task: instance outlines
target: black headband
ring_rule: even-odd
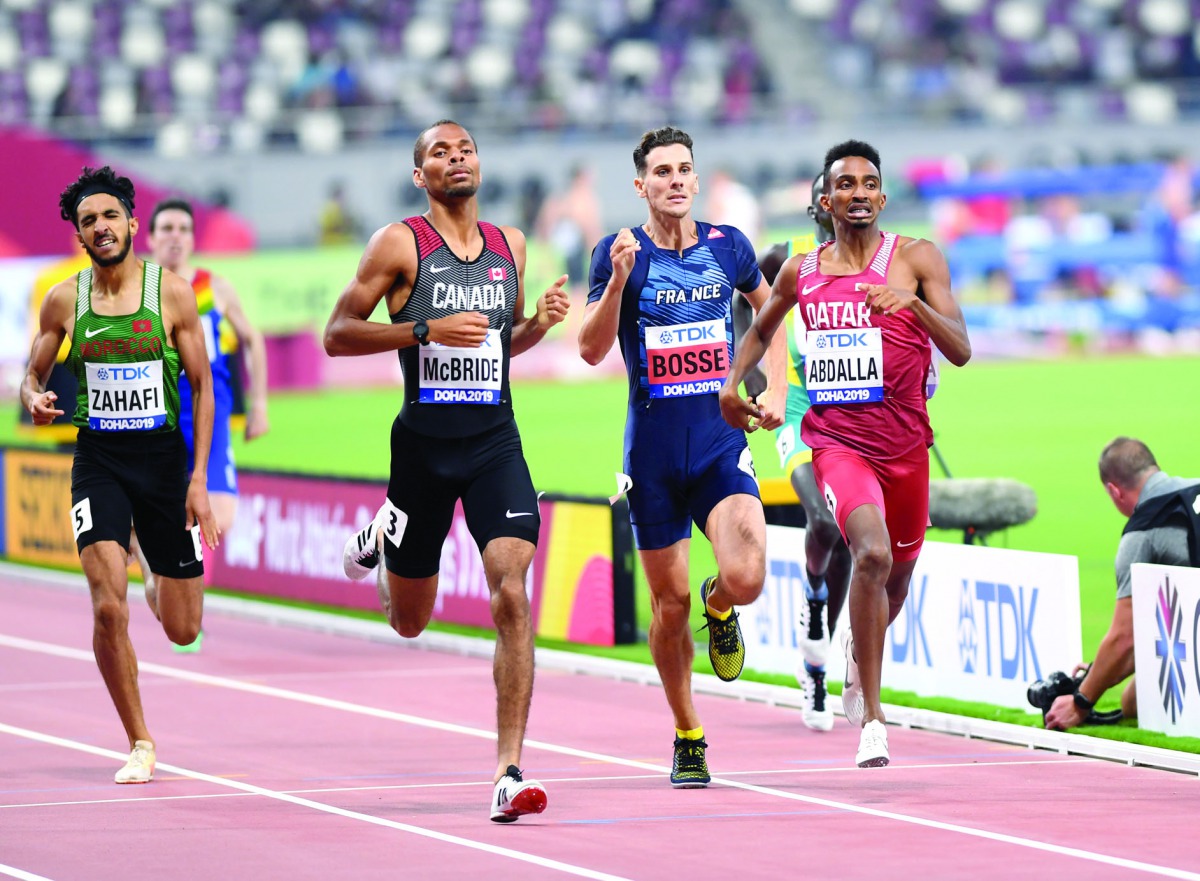
[[[79,204],[85,199],[96,194],[105,193],[113,196],[119,200],[125,208],[130,217],[133,213],[133,203],[131,198],[112,185],[97,182],[89,185],[83,189],[77,198],[74,207],[74,212],[77,216]]]

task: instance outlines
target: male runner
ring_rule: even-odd
[[[513,414],[509,385],[509,359],[540,341],[549,327],[565,319],[569,303],[562,276],[539,298],[535,316],[524,317],[525,238],[519,230],[479,221],[476,195],[482,176],[475,141],[462,125],[443,119],[423,131],[414,145],[413,183],[427,192],[429,212],[379,229],[367,244],[356,274],[339,298],[325,329],[324,346],[332,357],[398,350],[404,374],[404,403],[391,431],[391,474],[385,503],[371,523],[347,542],[343,561],[348,576],[361,579],[384,558],[376,584],[390,624],[402,637],[416,637],[427,627],[435,605],[441,552],[458,499],[481,553],[497,632],[494,671],[497,695],[498,758],[490,817],[500,823],[545,810],[547,793],[537,781],[523,780],[519,765],[534,680],[533,628],[525,585],[539,533],[538,504]],[[390,325],[368,320],[380,299],[386,300]]]
[[[961,311],[952,295],[946,259],[931,242],[879,231],[877,218],[885,206],[878,151],[862,141],[846,141],[830,149],[825,156],[822,204],[833,219],[835,238],[809,253],[793,255],[782,267],[768,302],[743,340],[719,403],[729,424],[743,426],[759,415],[759,408],[729,392],[759,358],[787,312],[798,303],[806,334],[805,379],[812,405],[802,422],[802,440],[813,449],[813,472],[853,556],[849,595],[850,625],[842,642],[848,663],[842,704],[848,721],[863,728],[855,763],[864,768],[888,764],[887,734],[879,701],[880,675],[886,628],[903,607],[911,574],[923,543],[928,514],[928,448],[932,443],[925,389],[931,358],[931,340],[954,365],[967,363],[972,351]]]
[[[239,348],[245,351],[249,362],[249,392],[244,435],[247,442],[265,434],[269,427],[267,411],[267,364],[264,337],[247,319],[233,286],[224,278],[190,264],[195,247],[193,209],[187,200],[172,197],[157,204],[151,213],[149,238],[153,260],[191,283],[196,298],[212,375],[215,412],[207,481],[211,505],[218,527],[223,534],[231,530],[237,510],[237,476],[232,447],[231,419],[235,403],[230,355]],[[193,468],[191,388],[185,375],[180,377],[180,426],[188,446],[188,467]],[[139,552],[148,603],[157,615],[155,582]],[[195,643],[176,650],[199,650],[200,635]]]
[[[79,383],[74,419],[78,431],[72,473],[73,530],[93,604],[93,647],[99,669],[128,736],[131,757],[115,776],[116,783],[147,783],[154,777],[155,744],[145,724],[137,678],[137,660],[128,634],[127,569],[131,521],[142,537],[145,553],[161,587],[157,611],[165,633],[177,645],[192,643],[200,630],[203,605],[202,541],[215,548],[220,534],[211,512],[204,477],[212,431],[213,409],[211,379],[200,320],[191,288],[179,277],[135,256],[131,246],[138,227],[132,182],[107,168],[87,169],[60,196],[61,218],[74,224],[91,266],[52,288],[43,303],[20,398],[37,425],[46,425],[63,412],[45,385],[64,337],[72,339],[67,363]],[[180,366],[191,379],[197,472],[188,480],[186,446],[178,424]]]
[[[752,602],[762,591],[765,574],[765,522],[750,452],[744,434],[722,423],[715,394],[726,381],[732,340],[730,301],[736,287],[760,307],[769,294],[748,239],[734,227],[712,225],[692,219],[692,202],[698,190],[690,136],[675,127],[647,131],[634,151],[635,190],[648,203],[648,222],[602,239],[593,253],[588,302],[579,336],[580,354],[589,364],[598,365],[618,339],[630,379],[623,468],[633,482],[628,494],[634,535],[651,594],[650,648],[676,725],[671,782],[677,788],[705,787],[710,780],[703,729],[691,697],[693,639],[688,627],[691,598],[687,579],[691,525],[695,521],[713,545],[719,573],[705,580],[699,592],[709,633],[709,658],[717,675],[728,682],[741,674],[745,650],[734,606]],[[783,346],[777,345],[769,366],[772,380],[761,413],[761,426],[770,429],[781,424],[784,403]]]

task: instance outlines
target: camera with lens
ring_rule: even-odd
[[[1034,707],[1042,711],[1044,724],[1048,712],[1058,697],[1063,696],[1074,695],[1088,672],[1090,666],[1081,668],[1073,678],[1062,671],[1055,671],[1047,675],[1045,679],[1035,681],[1027,687],[1027,701]],[[1122,710],[1116,710],[1097,713],[1093,708],[1088,714],[1083,724],[1090,725],[1104,725],[1115,724],[1121,721],[1123,717]]]
[[[1038,680],[1029,685],[1027,691],[1027,699],[1032,706],[1041,710],[1044,718],[1058,697],[1066,695],[1073,695],[1086,674],[1086,671],[1080,672],[1077,677],[1072,678],[1062,671],[1054,671],[1043,680]]]

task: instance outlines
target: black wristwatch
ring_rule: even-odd
[[[429,325],[423,320],[418,320],[413,324],[412,332],[415,339],[423,346],[428,345],[429,341]]]
[[[1073,699],[1075,704],[1078,708],[1086,713],[1091,713],[1095,706],[1095,702],[1090,700],[1080,691],[1076,690],[1073,695]]]

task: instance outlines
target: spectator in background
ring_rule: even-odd
[[[603,234],[600,201],[595,188],[594,174],[588,166],[578,165],[572,169],[566,188],[544,200],[539,211],[536,226],[538,237],[554,246],[562,258],[572,287],[586,284],[587,269],[592,250]]]
[[[360,224],[348,207],[345,195],[344,184],[340,181],[334,181],[330,186],[329,195],[321,210],[319,221],[319,243],[323,246],[341,245],[358,241]]]
[[[1173,478],[1161,470],[1145,442],[1127,437],[1118,437],[1104,448],[1099,461],[1100,478],[1115,506],[1128,520],[1121,537],[1115,560],[1117,591],[1113,620],[1090,666],[1080,665],[1075,671],[1087,670],[1074,695],[1058,696],[1045,718],[1046,728],[1064,730],[1082,724],[1102,695],[1128,677],[1130,679],[1121,696],[1121,708],[1126,718],[1137,718],[1137,707],[1134,675],[1134,635],[1132,605],[1131,566],[1135,563],[1153,563],[1178,566],[1200,566],[1200,479]]]

